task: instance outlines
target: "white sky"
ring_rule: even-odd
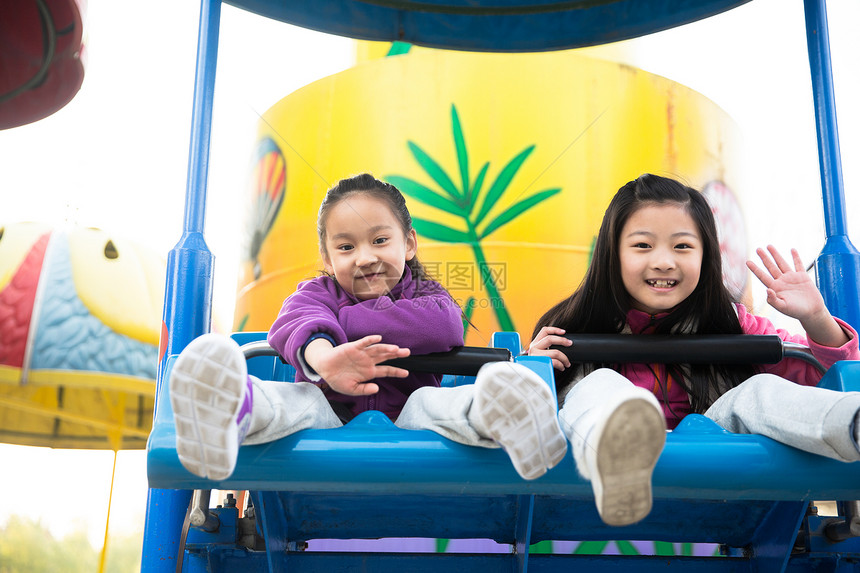
[[[87,19],[88,62],[83,86],[76,98],[56,114],[34,124],[0,132],[0,225],[25,220],[94,226],[149,245],[166,255],[180,237],[186,177],[199,3],[152,0],[144,9],[128,0],[89,0]],[[689,86],[706,95],[733,116],[745,135],[751,183],[765,192],[745,199],[751,248],[771,242],[785,250],[796,245],[807,262],[818,253],[823,243],[815,133],[801,0],[755,0],[723,16],[637,41],[633,64]],[[267,21],[224,5],[210,170],[206,241],[216,256],[215,306],[223,326],[231,322],[240,236],[245,169],[251,156],[256,119],[279,99],[305,84],[350,66],[353,58],[352,42]],[[113,454],[0,445],[3,468],[0,487],[6,494],[0,505],[0,524],[12,513],[38,518],[60,536],[82,522],[87,525],[94,546],[101,547]],[[860,173],[860,109],[848,105],[860,101],[860,79],[856,60],[860,52],[860,4],[854,0],[829,0],[829,19],[849,220],[858,220]],[[112,531],[119,533],[141,528],[146,498],[145,463],[143,452],[121,452],[111,517]]]

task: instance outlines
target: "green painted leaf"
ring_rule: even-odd
[[[473,313],[476,306],[476,300],[474,296],[470,296],[467,300],[463,310],[463,321],[464,337],[468,334],[468,330]]]
[[[453,198],[458,201],[462,196],[450,178],[445,172],[441,166],[416,144],[408,140],[407,145],[419,164],[437,184]]]
[[[683,542],[685,543],[681,543],[681,555],[686,556],[693,556],[693,544],[689,542]]]
[[[466,233],[434,222],[416,218],[413,218],[413,227],[417,233],[425,237],[442,242],[461,243],[468,243],[472,242],[470,236]]]
[[[622,540],[618,540],[615,542],[618,547],[621,555],[640,555],[640,552],[636,548],[630,541]]]
[[[475,226],[479,225],[501,197],[517,172],[530,153],[534,150],[535,146],[533,145],[526,148],[510,161],[502,170],[491,186],[484,201],[474,224]]]
[[[392,44],[386,56],[387,57],[405,54],[409,52],[413,44],[405,42],[396,41],[392,43]]]
[[[467,300],[464,306],[464,310],[463,311],[466,318],[470,320],[477,303],[477,302],[474,296],[470,296]]]
[[[249,320],[250,316],[249,314],[246,314],[241,320],[239,324],[236,328],[235,331],[240,332],[244,331],[246,325],[248,320]]]
[[[588,253],[587,262],[587,268],[591,265],[596,245],[596,241],[597,237],[596,234],[592,239],[589,249]]]
[[[662,541],[654,541],[654,551],[655,555],[664,556],[671,556],[675,555],[675,548],[673,543]]]
[[[385,180],[395,186],[406,195],[416,199],[426,204],[452,214],[462,216],[466,215],[461,207],[447,197],[440,194],[409,178],[395,175],[385,176]]]
[[[551,540],[545,540],[530,545],[529,552],[531,554],[553,554],[553,544]]]
[[[579,544],[572,554],[589,555],[601,555],[609,543],[608,541],[584,541]]]
[[[467,214],[471,214],[477,201],[477,199],[480,195],[483,186],[484,180],[490,164],[487,161],[479,172],[474,184],[469,191],[467,198],[466,209]]]
[[[468,159],[468,154],[463,133],[457,112],[456,107],[452,104],[451,110],[453,135],[461,178],[462,188],[467,199],[470,187],[470,181]]]
[[[479,240],[484,238],[502,226],[506,224],[527,210],[548,198],[560,192],[561,188],[555,188],[542,191],[511,206],[503,212],[487,225],[483,232],[479,234]]]

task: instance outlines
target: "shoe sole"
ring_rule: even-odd
[[[240,438],[235,416],[242,404],[247,383],[247,369],[244,357],[233,340],[219,335],[205,335],[194,340],[184,349],[175,362],[169,381],[170,399],[176,427],[176,448],[182,465],[197,476],[215,480],[225,479],[234,471]]]
[[[630,525],[643,519],[650,513],[652,505],[651,482],[653,471],[665,443],[665,420],[662,413],[653,403],[643,398],[634,398],[620,404],[606,421],[597,445],[596,466],[598,475],[592,477],[598,511],[605,524],[616,526]]]
[[[539,376],[523,366],[515,367],[509,363],[500,363],[484,367],[476,384],[475,405],[492,438],[504,448],[520,476],[527,480],[535,479],[543,475],[563,459],[567,451],[567,441],[558,423],[557,412],[550,388]]]

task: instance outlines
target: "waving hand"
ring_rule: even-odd
[[[767,289],[767,302],[777,310],[800,321],[809,338],[824,346],[838,347],[847,342],[848,338],[841,326],[836,322],[825,305],[823,298],[809,275],[805,272],[805,268],[796,249],[791,250],[793,264],[789,264],[773,246],[769,245],[766,251],[760,247],[756,251],[765,268],[761,268],[751,261],[746,262],[748,267],[764,285]]]

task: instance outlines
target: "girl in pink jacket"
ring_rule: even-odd
[[[609,525],[627,525],[645,518],[651,510],[651,475],[664,445],[666,425],[673,428],[688,413],[701,413],[731,432],[760,434],[803,450],[848,462],[860,460],[860,392],[837,392],[815,387],[821,376],[811,365],[789,358],[777,364],[756,366],[667,364],[572,364],[561,348],[572,344],[565,333],[632,334],[777,334],[781,339],[807,344],[825,368],[842,359],[859,359],[857,331],[831,315],[795,249],[790,264],[772,247],[757,250],[764,269],[750,261],[746,265],[767,288],[767,302],[777,310],[800,321],[807,335],[792,336],[733,301],[722,280],[721,258],[715,221],[710,207],[702,194],[673,180],[646,174],[622,187],[608,206],[598,235],[591,264],[578,290],[548,311],[537,323],[528,354],[550,356],[555,367],[558,396],[563,400],[559,415],[562,429],[571,442],[578,469],[592,484],[600,517]]]

